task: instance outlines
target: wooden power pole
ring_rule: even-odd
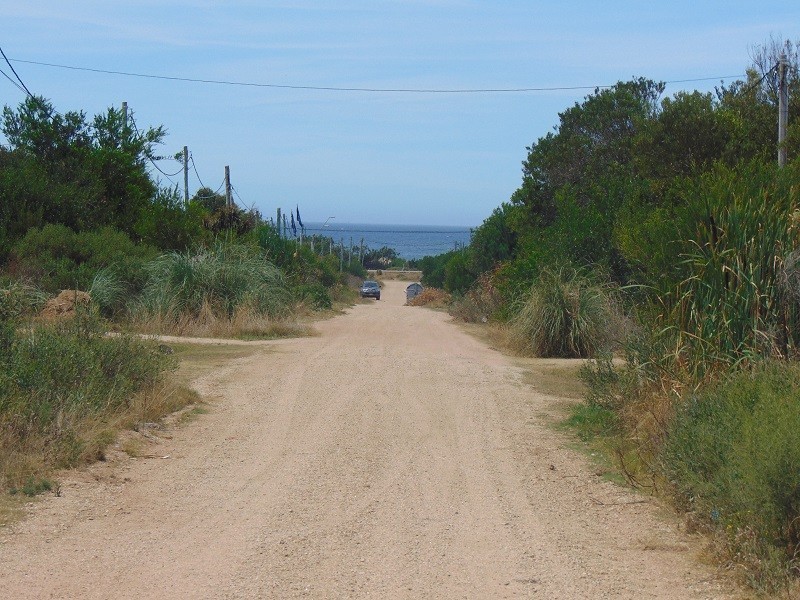
[[[183,159],[184,181],[184,194],[185,206],[188,206],[189,202],[188,173],[188,166],[189,160],[188,147],[184,145],[183,152]]]
[[[788,90],[787,73],[788,67],[786,54],[782,54],[780,58],[779,67],[779,104],[778,127],[778,163],[780,167],[785,166],[787,158],[787,151],[785,142],[787,133],[788,121]]]

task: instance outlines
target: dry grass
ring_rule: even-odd
[[[311,325],[296,318],[273,318],[244,307],[239,308],[231,317],[219,316],[205,302],[198,314],[184,313],[175,318],[174,314],[143,314],[128,322],[131,329],[139,333],[237,339],[270,339],[290,337],[301,337],[315,335]]]
[[[248,357],[257,352],[269,352],[268,348],[243,345],[179,343],[170,343],[169,345],[174,351],[179,361],[179,367],[175,375],[177,381],[186,385],[199,376],[210,371],[223,367],[232,360]]]
[[[409,301],[407,305],[414,306],[426,306],[430,308],[438,308],[445,309],[450,305],[451,297],[447,292],[436,288],[425,288],[419,295]]]
[[[14,482],[21,488],[26,481],[48,482],[65,452],[74,456],[74,464],[79,465],[105,459],[106,449],[116,441],[119,432],[136,428],[145,423],[157,422],[164,417],[187,406],[199,402],[198,394],[179,382],[164,382],[149,390],[134,395],[128,406],[111,413],[82,420],[71,435],[58,441],[57,447],[53,447],[52,437],[32,434],[24,439],[0,433],[0,476],[7,482]],[[14,513],[0,506],[0,524]]]

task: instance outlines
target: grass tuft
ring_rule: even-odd
[[[512,329],[512,342],[519,351],[541,357],[561,357],[582,358],[589,357],[610,344],[614,337],[614,324],[621,322],[616,313],[612,287],[608,284],[598,282],[583,271],[570,267],[564,267],[554,270],[545,269],[521,301],[515,314],[510,321]]]
[[[209,249],[203,249],[193,253],[167,253],[147,265],[148,279],[141,298],[132,311],[132,323],[135,328],[146,332],[197,335],[217,335],[233,337],[274,337],[285,329],[283,322],[288,317],[294,298],[280,270],[262,256],[258,250],[244,246],[220,242]],[[324,298],[316,294],[317,301],[324,302]]]

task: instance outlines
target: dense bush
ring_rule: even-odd
[[[329,309],[333,306],[331,296],[326,287],[319,283],[313,284],[303,284],[295,288],[295,293],[301,301],[308,303],[314,308],[320,310]]]
[[[726,381],[698,394],[692,394],[679,408],[670,426],[662,457],[663,465],[681,505],[703,523],[723,536],[729,559],[735,562],[756,558],[764,565],[782,565],[784,570],[796,572],[799,566],[796,557],[800,548],[800,367],[768,363],[748,373],[739,373]],[[759,587],[768,587],[776,573],[762,567],[748,571]]]
[[[144,279],[143,265],[158,253],[153,247],[135,243],[124,233],[109,227],[78,233],[63,225],[50,224],[40,228],[32,228],[14,247],[12,253],[12,269],[16,276],[34,281],[46,292],[55,293],[63,289],[89,289],[95,276],[102,268],[111,271],[133,292],[141,289]]]

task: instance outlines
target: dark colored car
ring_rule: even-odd
[[[381,291],[380,286],[376,281],[366,280],[368,281],[364,281],[360,289],[360,296],[363,298],[368,297],[372,297],[376,299],[376,300],[380,300]]]

